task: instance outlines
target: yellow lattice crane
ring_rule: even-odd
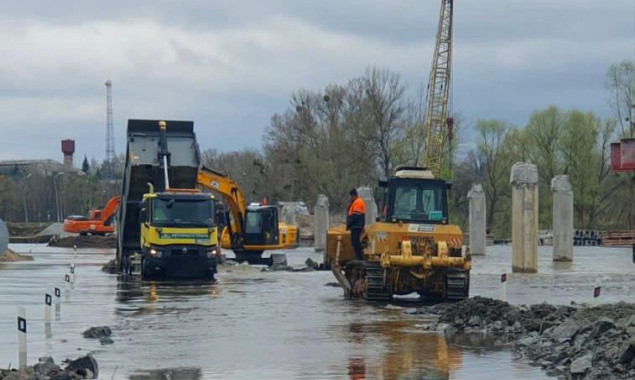
[[[448,117],[448,110],[451,80],[453,5],[453,0],[442,0],[435,47],[428,85],[427,102],[424,125],[426,136],[423,166],[429,169],[437,179],[440,175],[446,143],[451,141],[453,129],[453,118]]]

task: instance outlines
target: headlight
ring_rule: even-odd
[[[163,252],[159,250],[153,248],[149,250],[149,255],[153,257],[157,257],[161,258],[163,256]]]
[[[207,250],[207,254],[208,258],[216,258],[219,252],[219,249],[216,247],[215,247],[208,251]]]

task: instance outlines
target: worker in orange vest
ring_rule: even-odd
[[[363,252],[360,239],[361,233],[363,231],[365,223],[365,202],[359,197],[356,188],[349,191],[350,201],[347,212],[347,221],[346,225],[347,229],[351,231],[351,240],[355,253],[355,260],[363,260]]]

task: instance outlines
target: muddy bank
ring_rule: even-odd
[[[438,316],[438,320],[427,326],[427,329],[442,331],[447,335],[467,334],[483,334],[504,341],[535,364],[540,365],[548,374],[557,376],[562,379],[635,379],[635,304],[621,303],[589,307],[584,305],[556,306],[545,304],[514,306],[502,301],[479,297],[475,297],[455,304],[443,304],[410,311],[410,313],[434,315]]]
[[[33,257],[29,255],[20,254],[15,252],[10,249],[8,249],[2,254],[0,254],[0,262],[7,262],[28,261],[33,261]]]
[[[116,236],[68,236],[70,237],[54,238],[49,241],[48,245],[55,247],[72,248],[75,246],[78,248],[116,248],[117,242]]]
[[[49,226],[51,223],[27,223],[5,222],[10,236],[31,236],[35,235],[39,233]]]
[[[99,374],[98,364],[92,353],[74,360],[64,360],[64,368],[56,364],[52,357],[48,356],[39,358],[38,363],[32,366],[27,366],[24,371],[19,371],[15,369],[0,369],[0,380],[60,380],[83,379],[97,379]]]

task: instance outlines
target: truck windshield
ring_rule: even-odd
[[[200,199],[194,200],[167,198],[155,198],[152,203],[152,219],[153,225],[160,226],[196,226],[205,227],[212,226],[214,222],[214,207],[211,199]]]
[[[388,213],[386,216],[388,220],[394,220],[410,222],[427,223],[439,223],[447,219],[446,187],[444,183],[437,181],[400,181],[390,186],[389,193]]]

